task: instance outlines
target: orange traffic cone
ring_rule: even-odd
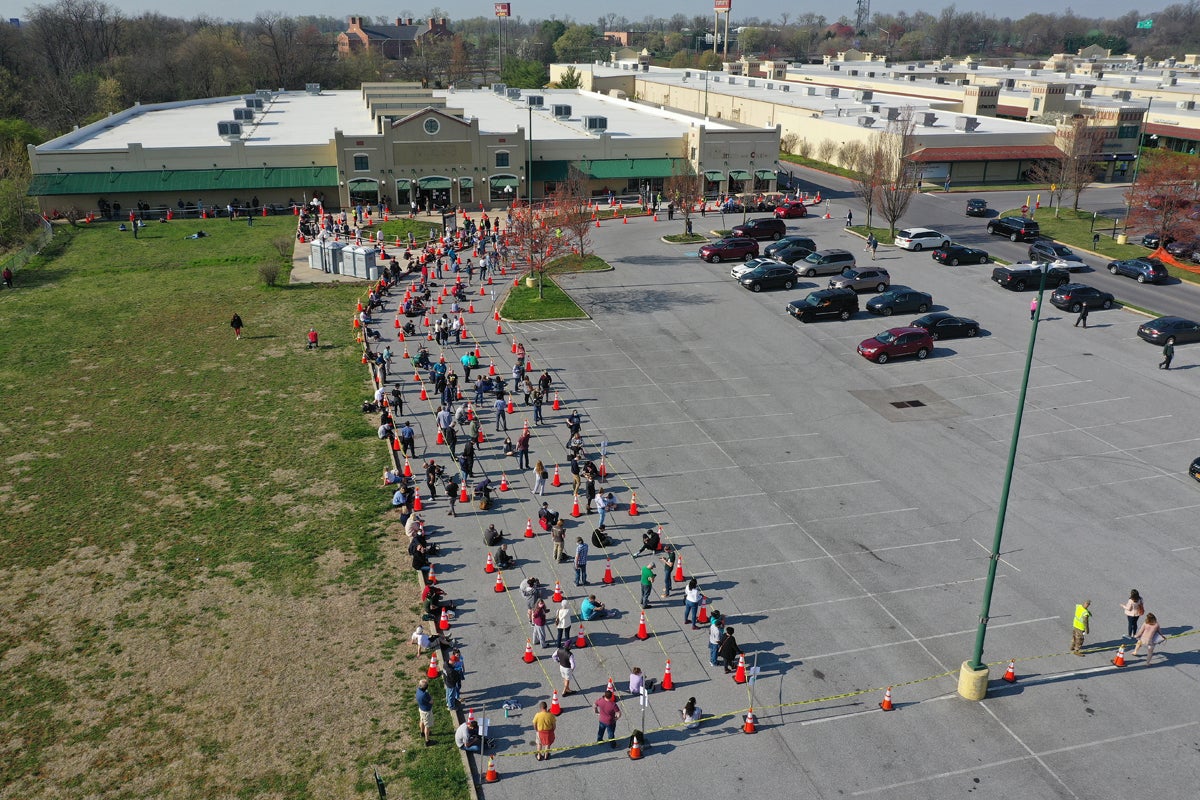
[[[578,495],[576,493],[574,496],[573,505],[571,513],[571,516],[577,518],[581,515],[578,499]]]
[[[1113,665],[1117,667],[1126,667],[1124,655],[1124,645],[1122,644],[1119,648],[1117,655],[1112,661]]]
[[[889,711],[893,710],[892,693],[891,691],[892,687],[887,687],[883,701],[879,705],[883,711]]]
[[[511,397],[510,397],[507,404],[506,411],[507,414],[511,414],[515,413],[515,408],[514,403]]]
[[[485,435],[482,429],[478,433],[477,442],[482,445],[485,441]]]
[[[744,654],[739,654],[738,664],[733,678],[736,684],[741,684],[746,683],[747,680],[745,658]]]
[[[606,691],[615,693],[616,695],[616,691],[613,679],[610,675],[607,682]]]
[[[611,558],[606,560],[606,567],[603,579],[603,583],[610,585],[614,583],[614,578],[612,574],[611,563]]]
[[[468,309],[468,313],[471,314],[475,313],[475,310],[473,305],[473,301],[469,303]]]
[[[469,502],[469,498],[465,484],[460,488],[459,502],[465,503]]]
[[[585,635],[584,626],[581,621],[576,638],[576,648],[583,648],[587,646],[587,640]]]
[[[743,733],[748,734],[752,734],[756,733],[756,718],[751,707],[745,717],[743,728]]]
[[[443,607],[441,616],[438,625],[439,630],[446,631],[450,629],[450,623],[447,609]]]
[[[549,711],[556,716],[561,714],[562,710],[559,700],[559,695],[555,689],[552,693],[552,699]]]
[[[552,407],[556,411],[560,409],[560,404],[559,391],[555,391],[555,396]]]
[[[497,324],[496,331],[496,335],[498,336],[503,335],[503,329],[501,324]]]
[[[1017,680],[1015,672],[1015,659],[1010,659],[1006,672],[1003,676],[1003,680],[1010,683],[1014,683]]]
[[[628,215],[624,215],[622,220],[622,224],[628,224]]]
[[[517,351],[517,341],[514,336],[511,341],[511,345],[510,352],[515,354]]]
[[[676,566],[674,576],[674,581],[677,583],[682,584],[685,579],[682,563],[682,556],[677,554],[676,557]]]
[[[502,477],[501,482],[499,487],[499,491],[503,492],[507,492],[509,490],[509,486],[507,482],[506,474],[502,472]]]
[[[602,481],[607,478],[607,474],[608,472],[606,464],[606,458],[602,456],[598,471],[600,477]]]
[[[526,663],[533,663],[536,659],[532,647],[531,640],[527,638],[527,643],[522,660]]]
[[[436,438],[436,445],[444,445],[445,443],[444,435],[442,429],[439,428]]]
[[[494,756],[489,756],[488,766],[484,778],[485,782],[492,783],[499,781],[499,776],[495,767]]]
[[[490,574],[494,573],[496,569],[490,552],[487,554],[484,569],[485,573]]]
[[[551,599],[555,602],[561,602],[563,598],[563,594],[560,582],[556,579],[554,591]]]
[[[639,624],[636,636],[639,640],[646,640],[649,636],[647,629],[646,618],[643,610],[640,614]]]
[[[421,500],[419,490],[414,493],[413,511],[418,512],[423,511],[423,505]]]
[[[394,317],[394,328],[397,329],[401,328],[401,325],[397,316],[395,319]]]
[[[404,466],[403,473],[405,477],[412,477],[412,472],[409,460],[406,456]]]
[[[628,512],[630,516],[637,516],[639,513],[637,501],[636,492],[632,493],[630,506]]]
[[[506,591],[506,587],[503,581],[501,572],[497,571],[497,577],[496,582],[494,586],[494,593],[502,593]]]
[[[428,397],[426,388],[422,385],[420,392],[420,401],[427,401]]]
[[[527,518],[527,524],[524,535],[525,538],[533,538],[534,536],[531,518]]]
[[[557,487],[561,485],[559,466],[556,463],[551,485]]]
[[[436,678],[439,674],[440,671],[438,665],[438,661],[436,653],[431,654],[430,663],[427,672],[427,677],[432,678]]]
[[[500,315],[498,309],[494,311],[494,313],[493,317],[494,321],[500,321]]]
[[[698,615],[696,619],[696,624],[709,624],[710,622],[709,616],[707,610],[707,600],[705,596],[701,596],[701,600]]]
[[[652,216],[652,221],[654,222],[658,222],[658,216],[655,212]]]
[[[495,376],[497,373],[495,368],[494,361],[489,361],[489,367],[488,372],[489,376]]]
[[[640,738],[635,736],[631,740],[630,747],[628,753],[630,760],[636,760],[641,759],[643,756],[641,747]]]
[[[664,690],[674,690],[671,669],[671,664],[669,659],[667,659],[665,669],[664,675],[662,680],[661,687]]]
[[[393,451],[401,451],[400,443],[398,438],[392,438],[392,447]]]
[[[434,565],[430,562],[428,571],[425,576],[425,580],[426,584],[432,586],[437,584],[437,578],[434,569]]]

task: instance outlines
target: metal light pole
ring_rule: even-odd
[[[1135,147],[1135,157],[1133,175],[1131,181],[1130,190],[1127,196],[1127,205],[1125,223],[1123,230],[1127,232],[1133,202],[1132,197],[1137,181],[1140,165],[1140,157],[1141,145],[1146,123],[1152,106],[1153,97],[1148,98],[1146,113],[1143,117],[1139,125],[1138,135]]]
[[[979,700],[986,696],[988,669],[982,659],[993,591],[1000,555],[1006,515],[1033,356],[1042,307],[1047,273],[1050,263],[1041,264],[1041,275],[1037,300],[1037,307],[1033,315],[1025,362],[998,510],[992,545],[989,555],[987,575],[972,659],[963,663],[960,672],[958,693],[966,699]]]

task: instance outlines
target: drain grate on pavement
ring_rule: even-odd
[[[925,385],[920,384],[875,390],[850,390],[850,394],[879,415],[892,422],[928,421],[954,418],[965,415],[963,410]]]
[[[898,408],[910,408],[925,407],[926,405],[923,401],[917,400],[908,400],[904,401],[895,401],[891,402],[891,406]]]

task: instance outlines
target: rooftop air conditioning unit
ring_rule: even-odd
[[[244,99],[245,107],[251,109],[258,111],[262,111],[264,108],[264,102],[262,98],[258,97],[246,97]]]
[[[862,102],[869,102],[873,97],[873,92],[870,90],[856,90],[853,94],[855,101]]]
[[[824,92],[825,96],[829,98],[834,99],[838,98],[840,92],[837,87],[827,87]]]
[[[771,82],[767,82],[765,88],[769,90],[771,90],[775,88],[775,84]]]
[[[871,113],[876,114],[880,113],[881,106],[878,104],[869,104],[868,107]]]
[[[493,83],[491,86],[492,91],[496,94],[501,95],[505,95],[507,87],[507,85],[503,83]]]
[[[806,86],[806,94],[810,96],[815,96],[817,93],[817,87],[813,86]]]
[[[849,69],[849,75],[852,76],[857,77],[859,74],[859,70],[855,69],[851,69],[850,71]]]
[[[884,109],[887,120],[895,120],[899,119],[900,113],[900,109],[897,107],[887,107]]]
[[[685,69],[683,76],[684,80],[691,77],[691,72],[686,70]]]
[[[868,71],[867,73],[867,77],[870,78],[875,78],[877,74],[873,71]]]
[[[714,75],[710,78],[714,83],[718,83],[721,81],[721,77],[718,75]]]
[[[921,70],[926,69],[927,65],[926,62],[922,62],[920,61],[916,63],[916,68]]]
[[[648,73],[650,68],[650,64],[649,63],[641,64],[642,72]]]
[[[241,107],[233,109],[233,116],[235,121],[253,121],[256,112],[250,108]]]
[[[265,102],[269,102],[274,98],[274,94],[271,90],[265,89],[257,89],[255,92],[255,96],[262,99]]]
[[[967,64],[967,70],[977,70],[979,66],[977,62],[972,61]]]
[[[307,94],[314,95],[321,95],[321,85],[318,83],[305,83],[305,90]]]
[[[1026,72],[1027,75],[1032,77],[1033,76],[1037,76],[1039,72],[1037,69],[1028,69]]]
[[[915,82],[917,79],[917,75],[913,74],[911,75],[907,75],[906,77],[909,82]]]
[[[960,86],[964,86],[969,85],[969,81],[966,79],[955,79],[955,85]]]
[[[921,117],[921,123],[923,127],[933,127],[937,119],[937,115],[930,112],[922,112]]]
[[[1177,78],[1173,76],[1166,78],[1163,82],[1163,86],[1177,86]]]
[[[518,100],[521,96],[521,88],[506,88],[505,93],[506,98],[512,100]]]
[[[748,79],[747,82],[747,86],[752,88],[757,86],[757,82],[755,79]]]
[[[910,65],[906,65],[906,70],[911,71],[915,70],[915,65],[909,64]]]
[[[583,116],[583,122],[585,130],[595,133],[601,133],[607,130],[607,118],[600,116]]]
[[[784,84],[780,86],[780,87],[783,92],[790,92],[790,85]]]
[[[728,83],[731,85],[735,85],[737,84],[737,80],[735,77],[731,76],[728,79]]]
[[[1176,107],[1181,110],[1194,110],[1195,106],[1195,102],[1192,100],[1186,100],[1184,101],[1179,101],[1176,103]]]
[[[830,70],[834,72],[836,72],[840,71],[841,67],[839,64],[831,64],[830,66]]]
[[[240,140],[243,132],[243,127],[241,121],[232,120],[228,121],[222,121],[218,122],[218,133],[221,138],[229,142]]]
[[[873,116],[861,115],[857,117],[858,125],[865,128],[870,128],[876,120]]]
[[[939,84],[940,85],[945,84],[945,80],[944,76],[935,76],[934,79],[935,84]]]
[[[544,98],[540,95],[526,95],[525,98],[527,102],[528,106],[535,108],[542,108],[544,105]]]
[[[973,117],[958,117],[955,121],[955,130],[963,132],[972,132],[976,130],[980,124],[977,118]]]
[[[1081,98],[1091,98],[1093,93],[1093,87],[1089,85],[1084,85],[1079,88],[1078,93]]]
[[[555,118],[560,119],[567,119],[571,116],[572,108],[570,105],[560,104],[554,104],[552,107],[552,113]]]

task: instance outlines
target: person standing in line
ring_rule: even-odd
[[[1033,320],[1037,312],[1038,306],[1038,302],[1036,297],[1031,300],[1030,305],[1030,319]]]
[[[537,387],[532,394],[532,403],[533,409],[534,425],[539,425],[543,423],[543,395],[541,389]]]
[[[599,718],[599,723],[597,737],[597,743],[603,742],[606,731],[613,750],[618,746],[615,737],[615,726],[621,715],[621,710],[611,690],[606,690],[603,696],[594,703],[594,709]]]
[[[420,732],[427,747],[432,744],[431,739],[432,715],[433,709],[432,698],[428,690],[428,680],[423,677],[418,683],[415,698],[419,713]]]
[[[647,610],[650,606],[650,598],[653,587],[653,582],[655,577],[653,560],[642,566],[640,582],[641,584],[641,607]]]
[[[724,660],[724,671],[726,674],[731,673],[736,665],[738,657],[742,654],[734,635],[734,629],[731,627],[726,627],[718,645],[718,656]]]
[[[709,637],[709,646],[710,666],[714,667],[718,666],[717,660],[718,650],[722,634],[722,628],[720,624],[720,615],[714,611],[710,620]]]
[[[462,682],[462,675],[453,667],[448,664],[442,669],[442,674],[445,690],[447,710],[456,711],[458,705]]]
[[[1076,655],[1083,656],[1082,648],[1084,643],[1084,637],[1090,633],[1090,619],[1091,613],[1089,609],[1091,601],[1086,600],[1076,606],[1073,621],[1071,652]]]
[[[696,629],[699,627],[697,623],[698,611],[701,600],[701,593],[699,588],[697,579],[693,577],[689,580],[685,590],[685,600],[684,625],[691,623],[692,629]]]
[[[1131,639],[1135,638],[1135,633],[1138,627],[1139,620],[1144,613],[1144,600],[1137,589],[1131,589],[1129,598],[1120,605],[1126,616],[1127,622],[1127,633],[1126,638]]]
[[[587,568],[588,546],[582,537],[577,537],[577,542],[574,559],[575,573],[575,586],[588,585],[586,569]]]
[[[234,331],[237,340],[241,340],[241,332],[244,326],[242,319],[235,311],[230,321],[230,325]]]
[[[534,715],[533,724],[538,737],[536,760],[548,760],[550,756],[550,749],[555,740],[555,732],[557,719],[549,710],[546,702],[541,700],[538,712]]]
[[[1078,327],[1082,323],[1083,328],[1087,329],[1087,321],[1089,310],[1087,305],[1085,303],[1081,304],[1079,313],[1073,327]]]
[[[556,613],[556,647],[561,649],[565,637],[569,642],[569,632],[571,625],[571,612],[567,600],[560,601],[560,605]]]
[[[560,520],[551,527],[551,535],[553,546],[553,555],[554,563],[561,563],[564,557],[565,543],[565,521]]]
[[[663,554],[660,558],[664,566],[664,589],[661,596],[664,600],[670,596],[672,589],[672,572],[675,568],[676,564],[677,554],[673,546],[667,545],[664,549]]]
[[[529,449],[531,433],[528,429],[524,429],[518,438],[516,445],[516,453],[518,465],[518,469],[522,469],[526,470],[530,469],[529,458]]]
[[[573,493],[578,496],[581,483],[581,474],[582,468],[578,457],[572,456],[569,461],[569,465],[572,476],[573,484]]]
[[[612,492],[598,498],[596,502],[596,506],[599,516],[599,526],[603,527],[606,523],[606,517],[613,499]]]
[[[534,483],[533,483],[532,494],[544,496],[546,483],[548,475],[544,466],[543,462],[540,460],[535,463],[533,470]]]
[[[1169,340],[1164,346],[1162,350],[1163,360],[1158,364],[1159,368],[1169,370],[1174,354],[1174,346]]]
[[[501,430],[507,432],[506,413],[506,404],[502,398],[498,397],[493,402],[496,418],[496,427],[498,431]]]
[[[565,697],[571,694],[570,683],[573,677],[573,671],[575,667],[575,660],[570,645],[570,640],[568,636],[566,643],[556,651],[555,659],[559,667],[560,676],[563,678],[563,687],[562,696]]]
[[[1144,622],[1136,634],[1137,641],[1132,652],[1133,656],[1139,655],[1139,649],[1144,646],[1147,650],[1144,664],[1149,665],[1154,653],[1155,646],[1166,640],[1161,633],[1161,627],[1157,620],[1156,615],[1152,613],[1147,613]]]
[[[531,613],[532,640],[534,644],[539,644],[544,648],[549,646],[548,638],[549,634],[547,626],[547,617],[548,611],[544,600],[539,597]]]

